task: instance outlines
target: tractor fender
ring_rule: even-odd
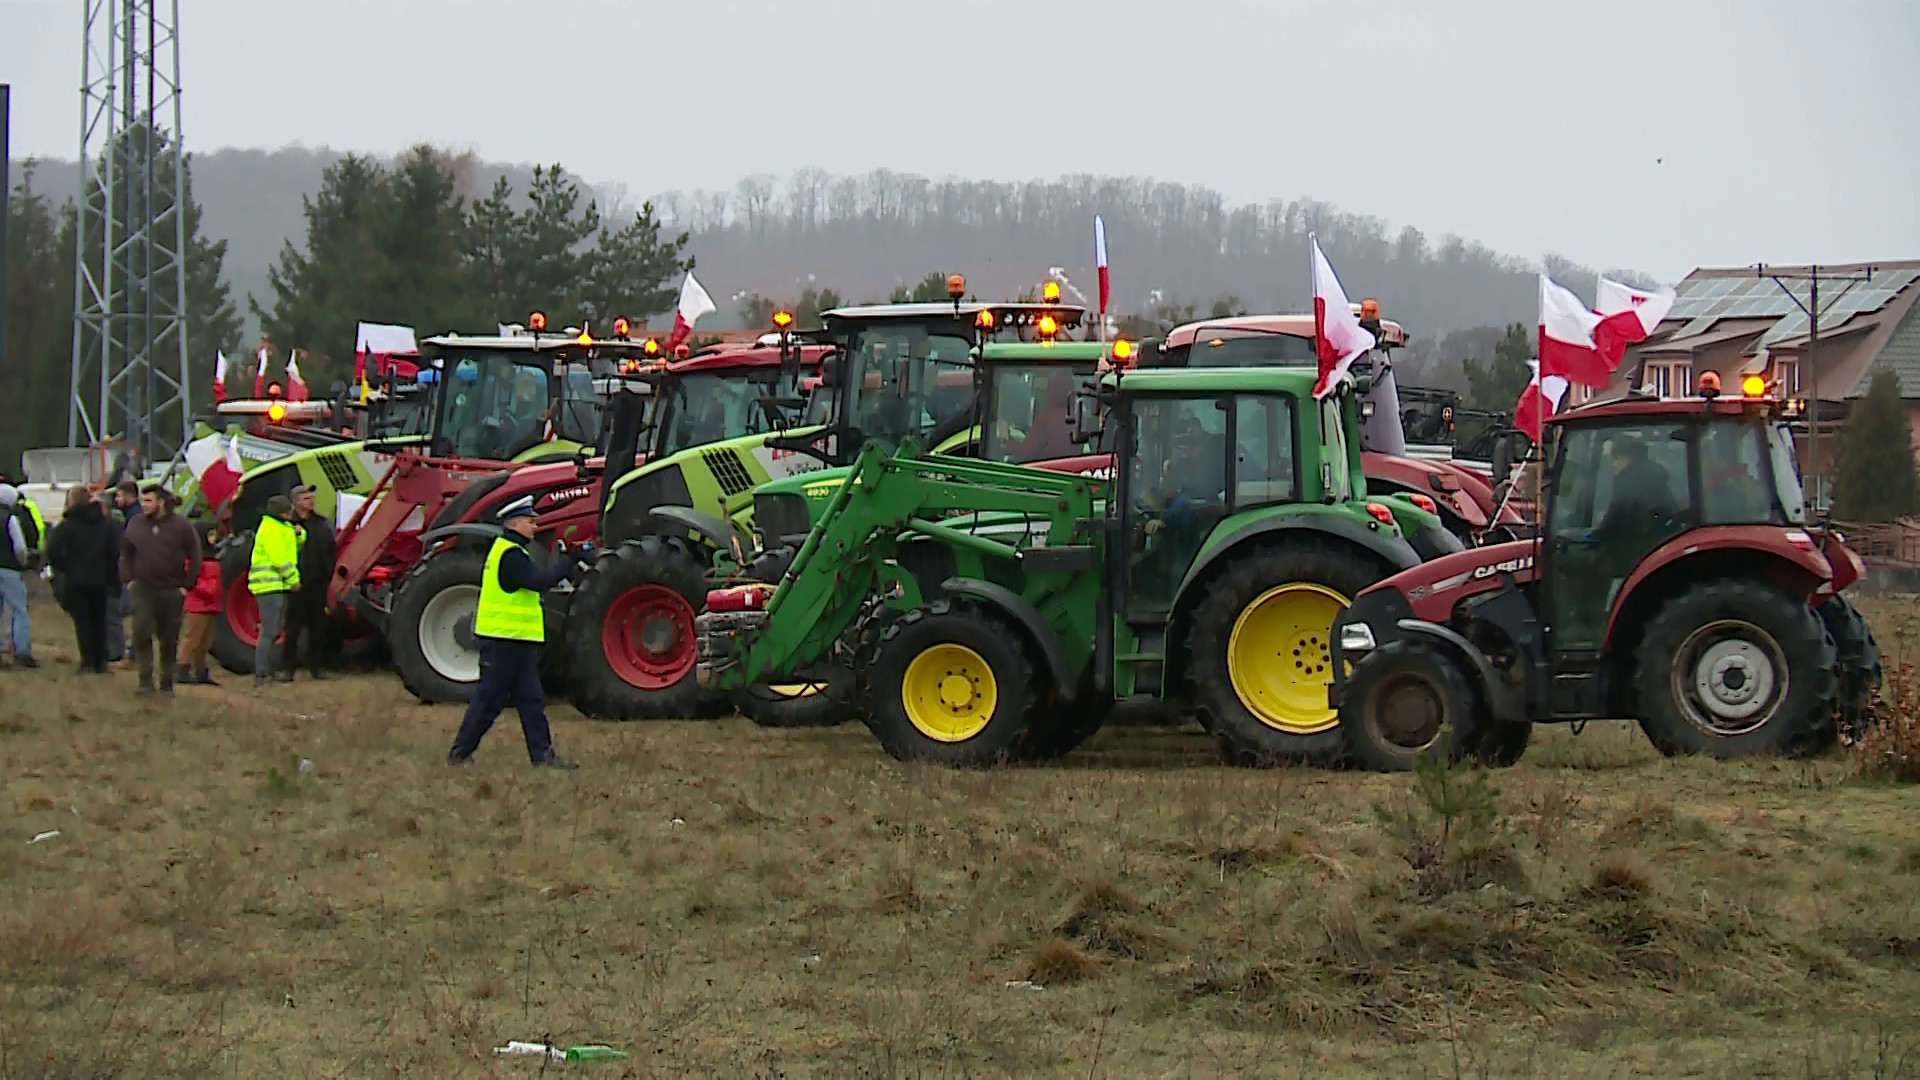
[[[1191,585],[1200,579],[1218,559],[1235,551],[1247,541],[1264,536],[1306,531],[1334,537],[1361,547],[1385,561],[1389,567],[1388,576],[1422,564],[1422,558],[1404,538],[1388,535],[1368,528],[1349,518],[1311,511],[1292,511],[1282,510],[1239,526],[1225,536],[1191,566],[1181,582],[1174,596],[1183,597]]]
[[[1660,588],[1646,593],[1645,586],[1674,580],[1674,575],[1687,575],[1691,571],[1680,569],[1700,560],[1702,577],[1709,576],[1713,556],[1740,558],[1743,572],[1769,577],[1782,586],[1801,593],[1803,600],[1812,602],[1822,585],[1829,585],[1833,577],[1832,565],[1804,530],[1742,525],[1695,528],[1682,533],[1643,558],[1621,585],[1607,618],[1602,647],[1611,651],[1627,610],[1644,606],[1648,597],[1665,595]],[[1786,537],[1797,531],[1807,542],[1803,548]]]
[[[483,545],[487,545],[502,535],[501,526],[479,523],[462,523],[431,529],[420,535],[419,540],[424,550],[430,550],[438,543],[443,540],[456,537]]]
[[[957,576],[945,579],[940,587],[950,596],[963,596],[982,601],[997,607],[1020,622],[1043,652],[1056,691],[1063,701],[1073,701],[1080,681],[1070,671],[1063,645],[1054,629],[1046,623],[1036,608],[1006,587],[995,583]]]
[[[1409,617],[1397,620],[1395,626],[1409,635],[1424,636],[1440,642],[1468,666],[1472,678],[1485,697],[1496,722],[1520,721],[1518,704],[1503,684],[1485,654],[1457,631],[1447,626]]]
[[[655,507],[648,515],[652,521],[679,526],[704,539],[709,546],[722,550],[732,550],[736,545],[742,550],[752,550],[754,543],[735,526],[717,516],[682,506]]]

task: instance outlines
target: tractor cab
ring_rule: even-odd
[[[1098,433],[1076,430],[1075,396],[1089,390],[1101,371],[1129,365],[1135,354],[1135,344],[1123,339],[1110,343],[1087,342],[987,344],[980,349],[977,357],[981,420],[978,456],[982,458],[1012,464],[1076,460],[1104,453]]]
[[[1836,592],[1861,576],[1862,564],[1831,531],[1809,527],[1788,425],[1798,405],[1775,397],[1757,376],[1729,395],[1708,372],[1696,397],[1660,399],[1632,392],[1591,402],[1549,418],[1544,470],[1545,512],[1538,536],[1443,558],[1382,583],[1359,597],[1334,630],[1352,671],[1334,691],[1362,754],[1403,768],[1451,717],[1458,751],[1501,761],[1518,755],[1529,723],[1634,716],[1661,750],[1729,756],[1806,750],[1830,744],[1835,733],[1835,672],[1843,677],[1846,628],[1827,625],[1829,614],[1851,623]],[[1484,707],[1488,722],[1470,721]]]
[[[911,439],[924,447],[945,448],[975,425],[980,393],[974,366],[980,346],[1007,336],[1037,344],[1064,340],[1085,321],[1083,307],[1050,302],[985,303],[963,300],[965,282],[956,274],[948,284],[952,302],[869,305],[836,309],[821,313],[823,328],[808,336],[835,346],[825,362],[814,397],[827,396],[826,407],[812,406],[812,414],[831,418],[825,430],[792,443],[834,465],[845,465],[871,440],[891,449]]]

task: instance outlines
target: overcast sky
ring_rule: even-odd
[[[1450,231],[1529,258],[1551,251],[1600,267],[1635,267],[1673,280],[1695,265],[1920,258],[1920,3],[1915,0],[1214,0],[1069,2],[874,0],[643,2],[636,0],[186,0],[180,6],[188,147],[311,145],[389,153],[424,139],[512,162],[559,161],[596,182],[621,182],[637,193],[731,185],[742,174],[814,164],[840,174],[883,167],[938,176],[1015,179],[1083,172],[1141,175],[1212,186],[1234,202],[1309,196],[1439,236]],[[82,0],[0,0],[0,80],[14,84],[14,156],[76,154]]]

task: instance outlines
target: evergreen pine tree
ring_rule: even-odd
[[[1920,472],[1916,468],[1911,431],[1897,373],[1890,368],[1880,368],[1874,375],[1866,395],[1858,400],[1840,432],[1832,505],[1833,515],[1837,520],[1859,522],[1885,522],[1920,513]]]

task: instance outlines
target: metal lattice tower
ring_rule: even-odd
[[[122,437],[134,445],[143,464],[169,459],[190,428],[183,189],[177,0],[85,0],[80,161],[82,185],[78,205],[69,446]]]

